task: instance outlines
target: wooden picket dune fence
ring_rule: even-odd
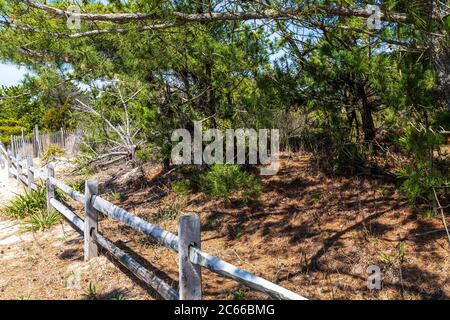
[[[10,149],[14,157],[19,155],[23,158],[29,156],[38,157],[42,156],[46,149],[52,146],[56,146],[67,151],[67,153],[74,153],[80,144],[81,138],[81,130],[75,130],[69,131],[62,129],[56,132],[40,132],[36,125],[31,136],[25,135],[25,131],[23,127],[21,136],[10,136]]]
[[[201,249],[200,221],[198,215],[193,214],[182,216],[179,221],[178,230],[178,235],[169,232],[140,218],[135,216],[98,196],[98,187],[95,181],[86,181],[85,194],[82,194],[55,178],[53,167],[49,164],[46,169],[38,169],[33,167],[31,157],[23,158],[19,155],[15,156],[0,144],[0,157],[7,168],[9,177],[14,177],[32,190],[37,188],[36,178],[42,179],[45,183],[47,192],[47,208],[57,210],[84,235],[84,257],[85,261],[97,256],[99,246],[111,254],[132,273],[157,291],[166,300],[202,300],[202,282],[201,271],[204,267],[217,274],[234,280],[252,289],[266,294],[275,299],[292,300],[307,300],[304,297],[271,282],[230,264],[220,258],[209,255]],[[153,238],[160,244],[177,253],[179,262],[179,289],[176,290],[143,266],[137,261],[106,238],[98,230],[98,216],[99,212]],[[55,199],[55,192],[56,188],[84,206],[84,220],[69,209],[67,205]]]

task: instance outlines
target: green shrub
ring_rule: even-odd
[[[411,157],[410,163],[397,171],[398,177],[404,180],[400,188],[403,193],[407,196],[411,203],[416,203],[418,200],[431,201],[433,196],[433,188],[449,184],[449,179],[439,170],[435,167],[433,152],[439,149],[441,145],[445,143],[445,139],[442,135],[431,132],[420,131],[411,127],[406,129],[405,133],[398,141],[401,146]]]
[[[22,119],[18,120],[16,119],[0,119],[0,141],[4,143],[9,143],[10,141],[10,136],[12,135],[16,136],[20,136],[23,128],[25,129],[25,133],[28,137],[30,133],[30,132],[28,123]]]
[[[41,230],[42,231],[47,229],[56,224],[60,221],[61,217],[57,211],[53,210],[50,211],[46,210],[38,210],[37,212],[30,215],[26,220],[21,223],[25,231],[37,231]]]
[[[335,126],[331,128],[321,129],[314,129],[306,131],[300,139],[300,143],[305,150],[312,152],[318,163],[323,170],[339,173],[354,173],[357,169],[358,166],[364,163],[367,155],[373,152],[371,149],[362,144],[357,143],[348,138],[350,134],[347,129]]]
[[[38,212],[46,209],[46,190],[43,186],[38,186],[36,191],[27,192],[23,195],[18,195],[11,201],[9,205],[1,210],[2,215],[12,219],[22,219],[30,216]]]
[[[181,196],[187,196],[189,193],[191,188],[191,184],[189,180],[186,179],[178,181],[174,182],[171,183],[171,185],[172,191]]]
[[[217,164],[212,166],[209,172],[200,176],[199,184],[201,191],[205,192],[205,194],[213,198],[219,198],[228,200],[232,197],[236,197],[245,202],[259,199],[262,193],[262,185],[255,177],[248,173],[242,171],[238,165],[221,165]]]
[[[151,161],[155,159],[154,151],[154,147],[150,145],[146,145],[148,146],[143,146],[136,150],[136,152],[135,152],[137,160],[141,163],[143,163]]]
[[[403,183],[401,184],[400,189],[407,197],[411,203],[415,203],[420,199],[427,202],[432,200],[433,194],[432,189],[441,186],[449,185],[450,181],[444,177],[440,171],[431,167],[411,165],[408,165],[396,171],[399,178],[405,179]]]
[[[450,111],[448,110],[444,110],[446,111],[441,111],[436,114],[436,116],[435,120],[432,126],[438,130],[441,128],[442,128],[447,131],[450,131]]]

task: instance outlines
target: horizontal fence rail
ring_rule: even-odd
[[[47,166],[47,170],[34,168],[30,156],[24,161],[19,154],[14,157],[0,144],[0,157],[6,165],[10,177],[14,177],[23,183],[31,190],[36,190],[39,186],[33,181],[38,178],[46,182],[47,190],[47,206],[61,213],[85,238],[85,259],[97,254],[97,245],[107,251],[132,273],[154,289],[163,299],[174,300],[201,299],[201,268],[206,268],[215,273],[224,277],[232,279],[252,289],[266,294],[274,299],[295,300],[306,300],[306,298],[278,285],[239,268],[217,257],[211,255],[201,250],[200,237],[200,224],[198,215],[181,216],[179,226],[178,235],[173,234],[134,215],[102,198],[96,194],[97,187],[95,182],[86,182],[86,193],[82,194],[54,177],[54,171],[51,165]],[[151,237],[160,244],[179,254],[179,291],[175,290],[164,281],[143,266],[132,257],[103,236],[97,229],[97,217],[98,211],[103,214]],[[55,199],[55,187],[86,208],[84,221],[63,203]]]
[[[138,262],[100,234],[96,233],[96,242],[102,247],[113,255],[116,259],[136,276],[153,288],[164,298],[168,300],[178,300],[179,298],[178,293],[164,282],[140,264]],[[54,209],[55,209],[65,216],[70,222],[76,226],[79,232],[84,234],[84,221],[63,204],[55,199],[51,199],[51,203]]]

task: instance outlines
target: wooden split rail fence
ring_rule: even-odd
[[[19,156],[15,157],[0,144],[0,157],[6,165],[9,177],[14,177],[32,190],[36,190],[38,186],[34,179],[39,178],[45,182],[47,197],[47,208],[57,210],[84,235],[84,257],[85,261],[97,256],[99,247],[103,248],[113,256],[132,273],[157,291],[162,298],[170,300],[202,300],[202,282],[201,269],[206,268],[215,273],[234,280],[252,289],[266,294],[275,299],[296,300],[305,300],[305,298],[278,285],[232,265],[217,257],[212,256],[201,250],[200,221],[198,215],[185,215],[180,218],[178,228],[178,235],[169,232],[140,218],[135,216],[98,196],[98,187],[95,181],[86,181],[84,195],[55,178],[53,166],[49,165],[44,169],[33,168],[31,156],[24,159]],[[143,266],[137,261],[102,235],[98,228],[98,212],[99,212],[153,238],[160,244],[177,253],[179,262],[179,289],[176,290]],[[84,206],[84,220],[69,209],[69,207],[55,198],[55,189],[59,189],[71,198]]]

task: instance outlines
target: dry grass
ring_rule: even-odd
[[[265,192],[260,202],[249,207],[217,201],[206,201],[201,194],[191,194],[183,211],[199,213],[202,221],[202,246],[207,252],[312,299],[450,299],[450,247],[443,232],[440,217],[424,218],[419,211],[410,209],[393,184],[379,179],[367,177],[330,177],[317,170],[308,154],[282,158],[282,168],[278,175],[263,179]],[[101,189],[120,193],[120,197],[110,195],[111,200],[128,211],[173,232],[177,229],[177,217],[157,214],[177,197],[169,190],[171,175],[161,177],[161,167],[146,168],[149,185],[142,185],[142,178],[119,179],[130,169],[114,168],[97,176],[102,182]],[[24,279],[24,274],[11,274],[11,281],[0,286],[10,292],[12,285],[15,289],[5,297],[17,298],[20,291],[23,296],[34,295],[38,298],[51,298],[51,293],[63,285],[68,266],[66,261],[59,256],[63,251],[72,250],[81,265],[82,243],[78,241],[55,243],[40,253],[40,258],[34,261],[31,268],[24,269],[20,265],[36,255],[27,249],[21,259],[16,261],[16,269],[35,271]],[[177,287],[178,267],[177,256],[138,232],[105,217],[100,223],[100,231],[121,247],[129,251],[173,286]],[[150,291],[146,292],[112,265],[95,267],[83,281],[84,291],[91,281],[98,282],[105,293],[123,289],[129,298],[160,298]],[[252,292],[232,281],[204,270],[204,299],[258,298],[267,299],[264,295]],[[374,264],[382,269],[382,290],[370,291],[367,287],[367,267]],[[80,289],[76,291],[67,290],[59,298],[81,298]],[[47,281],[34,283],[31,279],[43,276],[37,270],[44,267]],[[405,249],[404,255],[399,254],[402,242]]]
[[[0,267],[2,271],[0,278],[0,299],[36,299],[40,300],[55,299],[89,299],[88,290],[90,284],[96,287],[96,299],[152,299],[152,293],[143,288],[123,273],[110,261],[104,256],[92,260],[88,263],[83,263],[83,239],[67,223],[55,227],[46,232],[29,233],[21,234],[18,239],[13,239],[8,245],[0,245]]]

